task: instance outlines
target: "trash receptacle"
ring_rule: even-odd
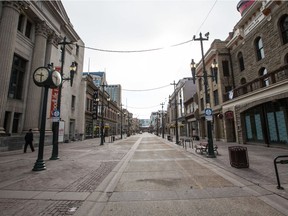
[[[248,168],[249,166],[249,160],[248,156],[247,147],[237,146],[230,146],[232,147],[228,147],[229,153],[230,164],[232,167],[239,168]]]
[[[112,142],[116,141],[115,140],[115,136],[112,136]]]

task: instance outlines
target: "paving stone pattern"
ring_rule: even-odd
[[[108,162],[103,162],[98,169],[92,171],[82,178],[80,178],[76,181],[68,186],[68,187],[64,189],[64,191],[83,192],[91,192],[95,190],[98,186],[112,170],[116,165],[117,165],[118,161],[110,161]]]

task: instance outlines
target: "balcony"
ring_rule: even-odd
[[[233,90],[233,97],[231,94],[229,98],[229,92],[228,92],[224,94],[224,102],[230,100],[234,99],[238,97],[258,90],[272,85],[276,83],[281,82],[288,79],[288,64],[283,66],[282,66],[275,70],[257,78],[238,87],[234,89]]]

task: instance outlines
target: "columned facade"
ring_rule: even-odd
[[[69,67],[73,61],[77,66],[77,70],[74,77],[73,87],[70,86],[70,81],[65,81],[63,87],[63,112],[61,112],[61,118],[65,125],[64,136],[73,139],[84,133],[80,118],[77,104],[83,103],[84,99],[79,90],[82,76],[84,53],[83,42],[73,28],[63,6],[61,1],[22,1],[0,1],[0,51],[1,49],[0,72],[0,151],[19,149],[23,148],[24,136],[27,130],[33,129],[34,133],[34,143],[37,147],[39,140],[39,132],[42,115],[43,105],[43,88],[35,85],[32,78],[35,70],[39,67],[47,66],[52,63],[59,68],[63,67],[63,77],[68,78],[70,70]],[[55,103],[55,91],[49,90],[47,106],[46,134],[45,141],[45,145],[52,144],[52,118],[51,114],[53,99]],[[65,38],[71,43],[65,46],[66,56],[65,54],[66,64],[60,61],[62,50],[62,46],[58,44]]]
[[[9,87],[9,82],[11,75],[13,57],[16,43],[17,32],[17,28],[19,17],[21,7],[27,6],[25,2],[3,1],[2,4],[2,10],[0,26],[0,39],[1,37],[0,44],[1,51],[0,72],[1,70],[0,77],[0,83],[1,81],[0,90],[1,94],[0,95],[0,134],[6,133],[4,128],[4,124],[5,110],[7,102],[7,98]]]
[[[35,131],[39,131],[40,125],[41,106],[42,102],[41,97],[42,99],[42,92],[43,88],[39,89],[39,87],[31,83],[28,87],[27,107],[27,111],[26,115],[25,122],[23,130],[27,132],[30,128]],[[47,26],[46,22],[39,22],[36,24],[35,33],[35,37],[34,50],[31,65],[31,69],[29,79],[32,80],[33,73],[38,67],[42,66],[46,66],[45,63],[47,40],[48,36],[51,31],[51,29]],[[40,121],[35,121],[35,119],[37,119]]]

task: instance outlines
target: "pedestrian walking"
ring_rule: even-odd
[[[27,146],[29,145],[31,149],[32,152],[34,152],[33,139],[33,134],[32,129],[28,129],[30,130],[26,133],[25,138],[24,154],[25,152],[26,154]]]

